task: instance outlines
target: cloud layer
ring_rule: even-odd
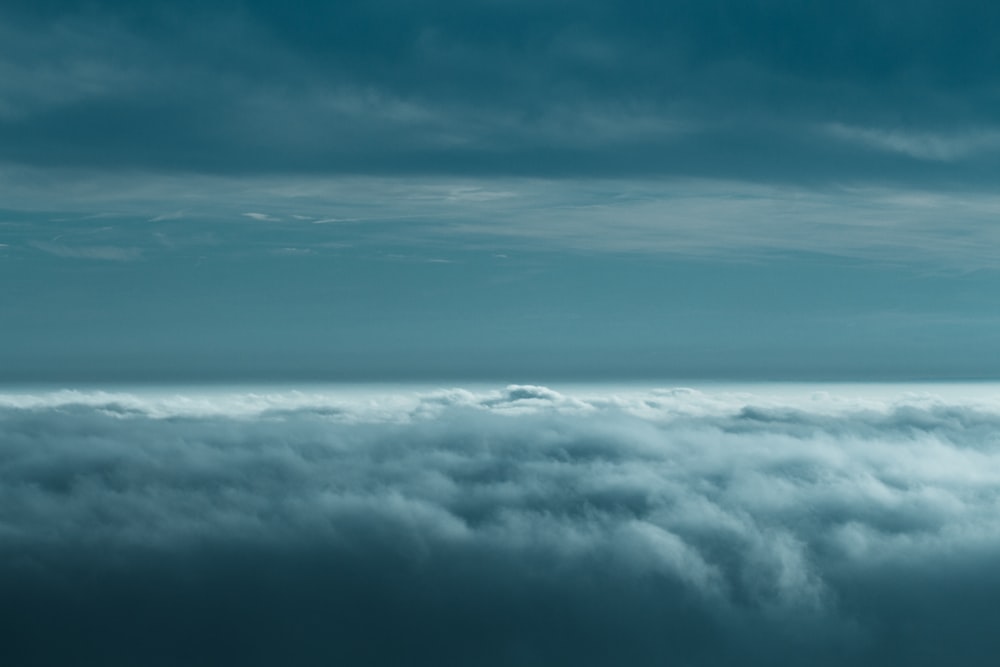
[[[0,396],[0,613],[7,638],[0,648],[6,664],[66,664],[361,664],[789,664],[987,664],[996,653],[996,559],[1000,551],[998,433],[1000,406],[993,395],[944,399],[922,394],[852,397],[849,391],[762,394],[687,390],[593,390],[562,393],[542,387],[512,386],[504,390],[407,392],[160,395],[65,392]]]
[[[6,48],[0,59],[0,159],[23,164],[227,173],[265,172],[621,176],[660,174],[789,182],[993,183],[997,165],[997,91],[991,66],[998,54],[992,30],[1000,16],[984,2],[908,3],[685,2],[494,3],[309,3],[293,11],[272,0],[212,3],[65,2],[7,3],[0,33]]]

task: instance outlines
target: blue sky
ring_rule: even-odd
[[[997,9],[983,3],[622,2],[316,3],[289,7],[264,1],[215,3],[9,2],[0,13],[0,313],[0,378],[13,380],[494,378],[515,381],[644,377],[769,378],[980,378],[1000,375],[1000,277],[997,263],[999,198],[991,189],[1000,170],[1000,91],[995,82]]]

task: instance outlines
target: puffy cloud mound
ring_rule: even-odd
[[[472,665],[989,664],[997,653],[1000,537],[1000,405],[986,401],[944,401],[921,395],[864,400],[826,394],[771,396],[686,390],[562,393],[542,387],[513,386],[501,391],[456,390],[384,394],[312,393],[146,395],[68,392],[0,396],[0,663],[15,665],[256,665],[401,664]]]

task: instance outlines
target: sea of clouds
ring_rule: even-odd
[[[515,385],[506,388],[162,391],[0,391],[0,663],[7,665],[794,665],[986,665],[1000,653],[1000,390],[987,384],[956,393],[932,388],[783,387],[680,389],[593,387],[561,390]]]

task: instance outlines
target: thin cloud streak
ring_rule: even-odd
[[[248,224],[280,221],[290,235],[284,247],[301,241],[304,227],[327,224],[356,225],[358,230],[388,230],[402,242],[472,248],[484,244],[510,249],[520,247],[750,259],[785,253],[812,252],[876,262],[916,264],[952,270],[997,267],[994,249],[1000,241],[994,221],[1000,210],[1000,199],[992,194],[942,189],[920,190],[873,187],[834,187],[818,189],[706,180],[659,181],[502,179],[284,178],[159,177],[153,174],[122,176],[72,171],[60,177],[65,186],[59,195],[44,197],[54,183],[43,171],[36,171],[33,182],[10,169],[0,175],[12,195],[7,203],[31,215],[47,210],[98,211],[176,227],[182,235],[205,231],[205,223],[230,225],[241,218]],[[133,247],[145,231],[138,223],[119,226],[125,245]],[[78,233],[79,225],[60,226],[51,220],[45,224],[52,232]],[[183,200],[184,213],[162,214],[164,208]],[[314,232],[314,244],[329,240]],[[151,250],[161,246],[148,238]],[[5,217],[21,217],[15,210]]]
[[[141,248],[104,245],[72,245],[44,242],[36,242],[31,245],[39,250],[52,255],[64,258],[98,260],[121,262],[130,262],[142,259],[143,252]]]

